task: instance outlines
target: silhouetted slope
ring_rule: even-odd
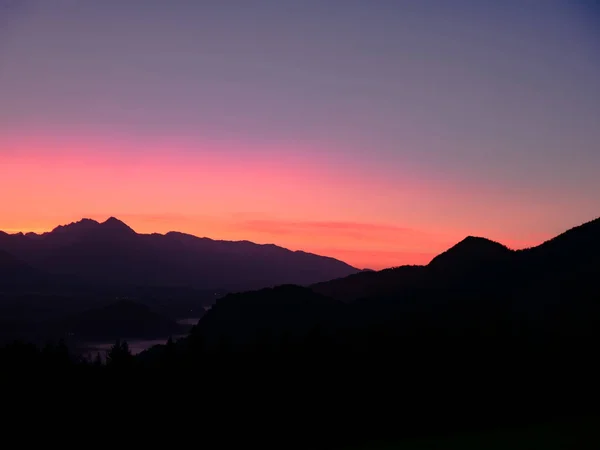
[[[473,320],[478,320],[481,314],[485,315],[491,313],[490,309],[498,307],[498,298],[503,302],[506,295],[513,288],[512,284],[518,275],[515,263],[515,252],[500,244],[484,238],[469,236],[448,250],[437,256],[427,265],[425,283],[421,290],[429,296],[434,303],[438,304],[443,300],[446,313],[450,314],[449,308],[463,314],[473,313]]]
[[[541,327],[552,328],[554,332],[566,336],[586,335],[593,329],[599,329],[600,325],[600,254],[600,218],[567,231],[537,247],[518,252],[519,273],[518,284],[519,288],[514,295],[514,302],[534,329]],[[543,321],[537,320],[537,313],[543,309]]]
[[[102,223],[87,219],[69,225],[57,227],[51,232],[40,235],[30,234],[0,235],[0,247],[33,266],[52,274],[98,284],[122,284],[148,286],[186,286],[204,289],[223,289],[231,291],[239,291],[291,283],[304,285],[348,275],[357,272],[355,268],[335,259],[298,251],[294,252],[274,245],[261,245],[245,241],[234,242],[220,241],[173,232],[162,235],[157,234],[145,235],[136,233],[124,223],[113,217]]]
[[[8,289],[32,286],[37,287],[47,284],[47,278],[42,272],[35,269],[30,266],[6,251],[0,250],[0,289]]]
[[[366,272],[306,288],[286,286],[227,296],[219,300],[177,347],[189,364],[194,364],[194,355],[202,348],[214,354],[226,355],[233,349],[259,352],[263,361],[294,361],[300,371],[306,358],[312,358],[313,369],[326,367],[339,378],[368,367],[380,374],[403,373],[403,366],[413,377],[403,382],[419,384],[430,395],[435,385],[438,407],[443,395],[447,405],[463,401],[462,394],[451,400],[456,389],[468,390],[473,407],[481,407],[480,400],[487,404],[511,398],[513,403],[537,389],[540,377],[546,376],[555,366],[568,367],[580,374],[589,373],[592,361],[584,356],[600,343],[600,293],[598,287],[600,259],[585,258],[585,268],[569,269],[570,265],[551,260],[587,253],[586,247],[595,245],[598,231],[588,228],[572,231],[538,251],[539,256],[532,250],[517,252],[485,239],[467,238],[424,267],[404,267],[373,273]],[[494,383],[504,386],[508,379],[518,390],[488,391],[485,401],[472,389],[479,383]],[[147,356],[151,360],[163,352],[160,347]],[[528,404],[538,412],[540,403],[537,398]],[[373,374],[368,381],[375,387],[380,380]],[[562,390],[562,400],[569,398],[567,390]],[[390,387],[394,382],[388,379],[383,385]],[[443,422],[448,416],[438,410]],[[256,364],[258,356],[247,359]],[[485,406],[492,416],[497,412]]]
[[[578,270],[585,267],[597,267],[600,256],[600,218],[569,230],[538,246],[519,252],[521,257],[528,263],[533,263],[537,265],[539,272],[544,271],[564,270],[571,271]]]
[[[507,261],[512,253],[512,251],[503,245],[487,239],[479,237],[469,236],[446,251],[435,257],[428,265],[429,267],[441,270],[472,269],[482,264],[493,263],[500,261]]]
[[[592,249],[597,248],[598,230],[595,224],[569,232],[535,249],[514,252],[482,239],[466,239],[427,266],[366,273],[317,285],[314,289],[328,288],[331,294],[356,301],[338,302],[307,288],[289,285],[226,296],[219,300],[184,340],[157,347],[134,358],[125,350],[113,353],[108,365],[64,360],[62,348],[46,351],[17,344],[0,351],[1,360],[9,363],[4,373],[48,373],[53,367],[70,365],[70,374],[90,374],[90,385],[103,386],[98,380],[114,381],[109,398],[124,398],[129,404],[140,405],[138,398],[132,401],[132,389],[155,404],[159,388],[163,399],[203,405],[195,410],[193,420],[208,430],[220,430],[225,416],[227,428],[239,433],[221,433],[215,438],[225,446],[236,446],[226,438],[240,436],[246,444],[252,440],[244,425],[258,433],[253,442],[264,448],[266,439],[276,448],[289,447],[288,441],[300,448],[354,448],[371,440],[467,432],[507,426],[523,427],[545,422],[553,429],[560,420],[597,416],[599,370],[595,358],[600,340],[598,283],[599,257]],[[590,442],[578,436],[562,445],[577,447]],[[358,300],[351,289],[361,291]],[[145,385],[157,386],[149,393]]]
[[[77,340],[101,340],[123,338],[149,338],[164,337],[182,332],[183,328],[176,323],[156,313],[146,306],[130,301],[122,300],[111,304],[72,315],[68,317],[47,323],[42,326],[47,329],[48,335],[62,335]]]
[[[310,287],[317,292],[340,300],[351,301],[362,299],[385,298],[403,296],[405,299],[417,295],[438,296],[437,292],[441,289],[446,289],[445,295],[450,295],[449,288],[455,289],[454,295],[464,295],[469,291],[486,287],[494,288],[495,281],[502,280],[510,275],[505,272],[509,267],[514,252],[499,244],[483,238],[468,237],[436,257],[426,266],[405,266],[374,272],[363,272],[343,278],[316,284]]]
[[[312,285],[311,289],[320,294],[345,302],[350,302],[371,297],[392,295],[407,287],[415,285],[422,282],[425,271],[425,266],[400,266],[402,267],[391,268],[378,271],[365,271],[345,277]]]
[[[96,380],[113,380],[120,385],[122,398],[131,399],[131,389],[149,385],[164,387],[164,399],[193,398],[209,418],[218,418],[205,429],[216,429],[225,416],[230,429],[239,430],[252,419],[260,435],[256,441],[261,446],[265,441],[264,423],[280,433],[266,433],[276,448],[287,447],[278,435],[309,448],[316,442],[327,448],[356,445],[369,437],[416,436],[483,429],[487,427],[520,426],[569,417],[597,415],[599,369],[594,359],[600,340],[600,330],[597,292],[599,260],[589,249],[595,247],[599,233],[595,226],[572,231],[535,249],[515,252],[483,239],[466,239],[424,267],[406,267],[374,273],[366,273],[318,285],[343,298],[351,296],[353,287],[360,291],[360,298],[342,303],[304,287],[289,285],[230,295],[219,300],[183,340],[154,348],[135,358],[125,352],[106,366],[79,363],[70,373],[94,373]],[[15,346],[2,351],[11,368],[34,367],[28,372],[47,373],[52,364],[45,353]],[[114,310],[104,324],[123,314]],[[214,415],[219,406],[226,415]],[[140,397],[149,395],[145,387]]]
[[[347,301],[363,300],[373,306],[365,315],[374,314],[381,320],[392,317],[411,317],[419,311],[420,317],[427,316],[431,326],[448,326],[460,324],[474,328],[513,327],[527,328],[534,334],[542,329],[574,333],[578,323],[582,332],[595,326],[600,309],[600,287],[596,280],[600,278],[600,220],[596,220],[570,230],[537,247],[521,251],[513,251],[498,243],[482,238],[469,237],[436,257],[426,267],[404,267],[371,273],[360,273],[344,278],[313,285],[312,289],[324,295]]]
[[[229,343],[236,346],[255,345],[261,338],[280,339],[284,336],[293,340],[304,336],[314,329],[330,330],[338,324],[343,314],[343,304],[315,293],[307,288],[290,285],[283,285],[277,287],[236,294],[230,294],[217,301],[193,329],[192,334],[201,335],[207,342],[218,344],[221,338],[226,338]]]

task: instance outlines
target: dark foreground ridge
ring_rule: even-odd
[[[20,391],[53,398],[44,403],[68,405],[79,414],[99,412],[95,396],[127,416],[150,421],[160,415],[160,427],[146,427],[145,437],[163,430],[194,436],[208,448],[230,448],[235,445],[281,448],[376,448],[377,442],[418,442],[422,439],[452,440],[452,436],[518,436],[530,428],[543,430],[541,439],[524,448],[579,448],[583,442],[596,448],[600,369],[596,357],[600,342],[600,221],[596,220],[570,231],[538,247],[515,252],[491,241],[468,238],[424,266],[363,273],[310,287],[288,285],[223,296],[185,337],[132,356],[125,343],[117,342],[104,362],[81,360],[64,345],[41,347],[17,342],[1,349],[0,361],[7,386],[16,386],[34,374],[37,382]],[[82,386],[89,386],[90,397],[81,398]],[[509,448],[519,448],[519,441],[507,443]],[[581,423],[591,431],[584,436]],[[442,445],[416,448],[448,448]],[[557,436],[557,430],[572,430]]]
[[[159,420],[151,436],[178,431],[202,440],[207,448],[230,448],[233,444],[274,448],[372,448],[372,443],[441,438],[458,434],[501,433],[541,426],[551,428],[575,425],[595,420],[598,399],[598,369],[594,357],[598,342],[549,341],[543,344],[525,344],[522,340],[500,341],[490,338],[440,335],[436,337],[415,335],[393,336],[388,330],[350,331],[344,336],[331,337],[315,328],[302,339],[272,339],[266,334],[257,337],[245,350],[235,349],[225,340],[211,347],[195,329],[189,337],[132,357],[125,344],[118,344],[109,352],[107,363],[78,361],[63,346],[39,348],[16,343],[0,351],[4,381],[15,390],[5,397],[27,408],[54,405],[66,408],[68,415],[84,415],[87,420],[105,420],[107,414],[117,414],[129,423],[147,427]],[[150,439],[149,430],[138,439]],[[3,405],[13,410],[12,402]]]

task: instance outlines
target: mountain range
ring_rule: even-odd
[[[511,423],[519,426],[571,415],[597,414],[599,370],[594,362],[600,339],[600,218],[572,229],[536,247],[516,251],[482,237],[467,237],[423,266],[408,266],[379,271],[352,272],[331,280],[302,286],[291,284],[227,294],[217,300],[185,337],[152,347],[135,357],[111,350],[110,364],[105,366],[85,364],[69,366],[123,376],[109,377],[117,380],[148,380],[166,384],[165,398],[173,397],[173,387],[183,387],[181,395],[198,392],[204,405],[208,394],[216,394],[208,413],[236,398],[249,407],[236,413],[244,421],[261,409],[273,412],[263,423],[272,423],[278,416],[301,426],[290,431],[290,436],[302,435],[308,428],[292,414],[303,411],[319,419],[309,428],[357,442],[348,430],[364,430],[366,422],[380,437],[383,423],[396,433],[430,432],[447,433]],[[176,322],[135,301],[115,301],[27,326],[0,323],[0,337],[9,341],[18,335],[30,342],[38,330],[85,339],[162,335],[180,333]],[[103,229],[103,224],[85,223],[80,236],[69,227],[59,228],[52,237],[68,255],[86,256],[78,250],[108,247],[107,254],[128,250],[146,246],[149,241],[113,222]],[[7,368],[50,374],[43,368],[65,367],[64,354],[50,346],[37,353],[31,345],[6,345],[3,358]],[[43,270],[32,258],[10,250],[1,254],[0,264],[8,278],[25,280]],[[146,291],[177,303],[170,288],[146,287]],[[56,303],[53,295],[45,295],[39,305]],[[49,238],[30,235],[27,239],[38,242]],[[120,381],[127,396],[132,385]],[[48,253],[60,260],[60,249]],[[120,269],[135,274],[125,263]],[[78,252],[71,253],[69,245],[77,246]]]
[[[356,268],[336,259],[299,251],[293,251],[271,244],[261,245],[246,241],[219,241],[176,232],[163,234],[139,234],[118,219],[112,217],[101,223],[87,218],[42,234],[29,233],[8,234],[0,231],[0,284],[12,284],[24,279],[60,283],[89,283],[99,285],[110,285],[186,287],[210,290],[241,291],[288,283],[306,285],[341,277],[358,272]]]
[[[286,332],[292,329],[302,330],[302,335],[315,327],[336,336],[352,328],[386,330],[390,333],[415,333],[419,336],[432,336],[453,334],[479,336],[490,334],[497,337],[553,335],[571,339],[582,338],[597,333],[600,323],[600,218],[566,232],[536,247],[516,251],[484,238],[468,237],[433,259],[428,265],[397,267],[376,272],[366,271],[306,287],[290,286],[225,296],[205,315],[194,331],[213,341],[227,335],[241,343],[250,342],[266,330],[282,330],[281,323],[291,323],[290,311],[294,311],[293,327],[287,327]]]
[[[86,310],[102,324],[113,323],[104,319],[106,310],[116,318],[123,307],[108,307],[116,298],[130,297],[141,305],[125,310],[134,312],[129,316],[151,317],[144,306],[163,315],[165,324],[182,317],[202,318],[192,332],[215,342],[222,336],[232,337],[240,342],[250,342],[262,333],[304,334],[317,327],[332,336],[348,329],[373,327],[393,333],[425,333],[430,337],[442,332],[485,333],[499,335],[557,333],[571,338],[593,334],[600,324],[600,218],[576,227],[536,247],[523,250],[512,250],[499,243],[480,237],[467,237],[423,266],[405,266],[378,271],[361,271],[334,259],[288,250],[272,245],[219,241],[177,233],[143,235],[136,233],[124,223],[112,218],[103,223],[85,219],[44,234],[0,234],[0,286],[7,292],[0,303],[3,320],[21,321],[36,312],[41,320],[71,320],[69,327],[74,327],[87,316]],[[80,291],[66,295],[64,286],[58,295],[48,287],[60,283],[75,287],[74,279],[83,285],[137,286],[101,291]],[[208,312],[204,312],[200,289],[218,289],[222,294]],[[168,328],[153,318],[157,332]],[[104,332],[98,324],[97,335]]]
[[[600,273],[600,218],[569,230],[538,246],[522,250],[512,250],[499,243],[484,238],[470,236],[436,257],[427,266],[403,266],[376,272],[363,272],[313,285],[314,291],[342,301],[354,301],[371,298],[408,297],[411,293],[423,295],[430,289],[433,296],[437,296],[435,290],[442,290],[447,299],[449,295],[463,298],[476,296],[489,298],[505,295],[509,292],[547,291],[546,296],[558,296],[567,284],[571,293],[573,289],[592,289],[595,294],[600,294],[600,286],[595,290],[590,278]]]

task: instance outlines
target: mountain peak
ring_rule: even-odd
[[[477,246],[484,247],[482,246],[493,247],[504,247],[503,245],[491,240],[487,238],[471,235],[469,235],[457,244],[456,243],[455,247],[462,246],[471,246],[473,247]]]
[[[474,263],[485,260],[493,260],[508,254],[512,251],[500,243],[485,238],[470,235],[446,251],[434,258],[429,265],[437,266],[442,265],[452,265],[468,263]]]
[[[93,229],[99,225],[97,221],[87,218],[82,218],[84,219],[65,225],[60,225],[54,228],[50,233],[59,233],[69,231],[77,230],[78,232],[83,231],[87,231]]]
[[[87,218],[84,218],[76,222],[65,225],[58,226],[51,231],[51,234],[67,234],[70,236],[81,236],[100,231],[115,233],[120,233],[125,232],[131,234],[136,233],[128,225],[114,217],[110,217],[105,221],[101,223],[95,220]]]
[[[104,222],[100,224],[104,229],[109,229],[117,231],[126,231],[131,233],[135,233],[133,229],[123,222],[116,218],[111,216]]]

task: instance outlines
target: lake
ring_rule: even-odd
[[[97,342],[90,342],[80,345],[80,351],[83,357],[93,359],[99,353],[102,360],[105,360],[106,354],[115,343],[115,339],[111,341]],[[125,339],[133,355],[138,354],[156,345],[166,344],[168,337],[157,339]],[[193,326],[197,324],[200,318],[185,318],[176,321],[182,325]],[[175,335],[171,337],[175,341],[187,336],[187,334],[180,335]]]

